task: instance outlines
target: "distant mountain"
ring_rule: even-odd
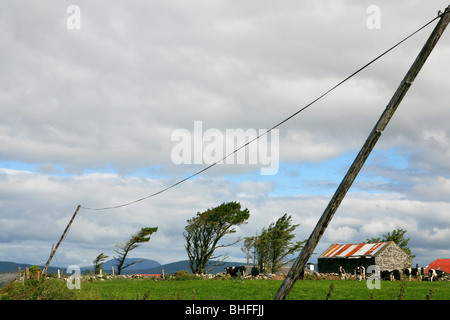
[[[173,274],[177,271],[185,270],[191,272],[189,265],[189,260],[184,260],[163,265],[154,260],[139,258],[130,258],[126,260],[126,264],[138,260],[144,260],[143,262],[137,263],[123,270],[121,274],[161,274],[163,269],[165,274]],[[31,264],[17,263],[4,261],[0,261],[0,272],[12,272],[17,271],[19,267],[23,270],[32,266]],[[223,265],[214,267],[209,273],[218,273],[223,272],[225,267],[230,266],[245,265],[245,263],[237,262],[225,262]],[[115,268],[115,272],[117,272],[117,262],[115,259],[111,259],[103,264],[103,269],[105,274],[111,274],[113,265]],[[93,266],[80,267],[81,274],[85,274],[87,270],[93,270]],[[47,273],[57,273],[58,268],[50,266],[48,269]],[[207,269],[215,263],[217,261],[210,261]],[[42,271],[44,266],[39,265]],[[64,275],[66,270],[67,265],[64,268]]]
[[[165,274],[173,274],[177,271],[180,271],[185,270],[190,271],[189,262],[189,260],[183,260],[185,261],[180,261],[167,264],[158,266],[153,268],[136,270],[132,273],[141,274],[162,274],[163,269]]]
[[[126,264],[133,262],[133,261],[144,260],[143,262],[137,263],[125,269],[123,273],[125,274],[125,270],[130,270],[129,274],[130,273],[135,273],[134,270],[139,269],[144,269],[155,268],[161,265],[157,261],[141,258],[131,258],[126,260]],[[30,268],[33,264],[17,263],[6,261],[0,261],[0,272],[16,272],[20,266],[22,272],[26,268]],[[112,269],[111,270],[112,266],[115,266],[115,270],[117,273],[117,268],[116,266],[117,262],[114,258],[104,263],[103,267],[105,273],[111,273]],[[57,270],[62,268],[60,268],[49,266],[47,272],[48,273],[57,273]],[[88,269],[93,270],[93,266],[80,267],[81,274],[84,274]],[[41,271],[44,267],[44,265],[37,265],[41,268]],[[64,274],[67,266],[64,266]]]
[[[173,274],[177,271],[185,270],[191,272],[189,264],[189,260],[183,260],[181,261],[175,262],[148,269],[138,269],[130,271],[124,270],[123,274],[162,274],[163,269],[165,274]],[[219,266],[214,267],[211,271],[207,273],[213,274],[223,272],[227,266],[232,266],[245,265],[245,263],[235,262],[224,262],[224,264]],[[208,269],[218,261],[210,261],[206,269]]]
[[[26,268],[30,268],[32,266],[31,264],[17,263],[6,261],[0,261],[0,272],[11,272],[18,271],[19,266],[23,272]],[[47,272],[48,273],[57,273],[58,268],[49,266]],[[41,271],[44,267],[44,265],[38,265],[41,269]]]
[[[142,269],[149,269],[159,267],[160,263],[154,260],[147,259],[143,258],[126,258],[124,265],[137,261],[144,260],[144,261],[134,264],[128,267],[122,271],[122,274],[136,273],[135,270]],[[103,264],[103,273],[111,273],[113,265],[116,273],[117,271],[117,261],[114,259],[110,259]],[[83,274],[87,269],[93,270],[93,266],[88,266],[80,268]]]

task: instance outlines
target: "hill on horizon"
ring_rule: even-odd
[[[163,269],[165,274],[173,274],[177,271],[187,270],[187,271],[191,272],[189,265],[189,260],[183,260],[162,265],[158,261],[142,258],[127,258],[125,264],[138,260],[144,260],[143,262],[137,263],[123,270],[122,269],[122,274],[161,274]],[[32,266],[32,264],[9,262],[11,261],[0,261],[0,272],[13,272],[17,271],[19,267],[23,270]],[[245,265],[245,263],[237,262],[223,262],[223,265],[214,267],[209,273],[218,273],[223,272],[225,267],[232,266]],[[115,271],[117,274],[116,259],[110,259],[103,264],[103,273],[108,274],[112,274],[112,267],[115,266]],[[56,274],[59,267],[49,266],[47,273],[52,274]],[[93,271],[93,266],[85,266],[80,268],[81,273],[84,274],[89,270]],[[210,261],[207,268],[208,268],[218,261]],[[44,266],[37,264],[42,270]],[[66,269],[67,265],[63,268]]]
[[[127,268],[121,273],[124,274],[162,274],[163,269],[165,274],[173,274],[177,271],[185,270],[191,272],[189,264],[189,260],[183,260],[171,263],[170,263],[153,268],[147,269],[139,269],[127,271]],[[224,272],[224,269],[227,267],[243,265],[247,265],[245,263],[237,262],[222,262],[221,264],[211,269],[208,273],[212,274]],[[216,261],[210,261],[208,264],[206,269],[208,269],[212,266],[218,262]]]
[[[32,264],[21,263],[17,263],[8,261],[0,261],[0,272],[17,272],[19,267],[21,268],[21,271],[23,271],[27,268],[31,268]],[[47,273],[55,273],[56,275],[58,268],[57,267],[49,266],[47,270]],[[44,268],[44,265],[40,264],[35,264],[38,266],[42,269]]]
[[[143,260],[142,262],[136,263],[124,269],[122,273],[124,274],[125,271],[132,271],[140,269],[148,269],[155,268],[161,265],[160,263],[154,260],[143,258],[126,258],[124,265],[137,261]],[[117,261],[114,259],[110,259],[104,263],[102,267],[104,273],[112,273],[112,268],[113,266],[115,271],[117,274]],[[89,266],[85,266],[80,268],[83,274],[87,270],[94,270],[93,265]],[[130,272],[133,273],[135,272]]]

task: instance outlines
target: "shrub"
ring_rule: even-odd
[[[191,272],[184,270],[180,270],[182,271],[177,271],[175,272],[173,280],[189,280],[202,279],[194,274],[190,273]]]
[[[30,276],[30,278],[33,279],[37,279],[38,270],[40,272],[41,270],[39,266],[33,265],[29,268]]]
[[[77,298],[77,290],[69,290],[67,287],[65,282],[58,280],[48,280],[44,282],[42,280],[30,279],[23,284],[20,282],[10,282],[2,289],[2,293],[8,295],[8,299],[13,300],[71,300]]]

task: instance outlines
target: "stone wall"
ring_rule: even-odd
[[[406,254],[403,250],[394,243],[387,245],[387,247],[375,256],[375,264],[381,268],[381,271],[386,270],[391,271],[396,269],[401,270],[406,268],[410,268],[412,264],[412,260],[410,256]]]

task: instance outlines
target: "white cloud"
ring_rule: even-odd
[[[222,179],[199,178],[176,187],[156,197],[145,200],[130,206],[112,210],[100,211],[81,209],[60,251],[58,262],[72,264],[70,257],[82,256],[84,251],[84,260],[90,261],[101,252],[114,256],[115,244],[124,241],[133,233],[145,226],[158,226],[159,230],[153,235],[150,243],[143,246],[135,254],[151,255],[152,259],[170,262],[185,258],[183,232],[187,220],[197,213],[231,200],[239,201],[243,208],[248,208],[251,214],[248,224],[239,227],[238,237],[254,235],[286,213],[292,216],[293,223],[300,224],[296,232],[298,241],[308,238],[329,200],[328,196],[270,196],[271,184],[247,181],[238,185]],[[17,261],[29,254],[29,259],[45,261],[51,246],[56,243],[78,204],[89,206],[110,206],[120,204],[149,194],[164,187],[164,182],[149,178],[127,177],[110,174],[96,174],[68,177],[59,177],[2,169],[3,180],[9,182],[0,189],[3,202],[0,229],[2,247],[0,259]],[[435,248],[446,248],[450,234],[445,226],[449,204],[438,202],[410,200],[401,195],[350,193],[338,210],[316,251],[319,255],[332,242],[358,243],[372,237],[379,237],[397,228],[405,229],[416,251]],[[229,250],[237,260],[242,258],[238,247]],[[423,257],[419,257],[421,263],[425,263]],[[233,240],[231,235],[226,241]],[[33,242],[39,250],[33,248]],[[15,249],[22,246],[22,250]]]
[[[335,229],[331,227],[327,230],[327,240],[336,243],[350,243],[354,238],[355,233],[356,235],[356,230],[347,226],[342,226]]]

